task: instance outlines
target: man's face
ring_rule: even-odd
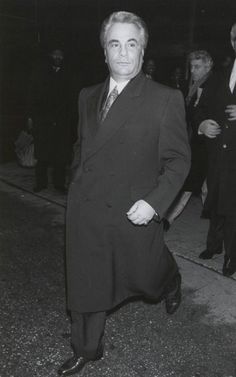
[[[148,62],[147,60],[146,66],[146,70],[145,70],[147,74],[153,75],[154,74],[156,70],[156,66],[154,61],[153,60],[149,60]]]
[[[106,61],[111,75],[116,82],[128,80],[134,77],[138,74],[141,69],[143,60],[144,51],[141,42],[141,37],[139,29],[133,24],[125,23],[114,23],[110,28],[107,33],[107,37],[105,45],[105,53]]]
[[[61,67],[62,63],[63,63],[64,55],[62,51],[58,49],[59,50],[54,50],[50,55],[50,56],[52,60],[53,65],[57,67]]]
[[[236,24],[234,24],[231,30],[230,39],[231,37],[231,44],[235,53],[236,53]]]
[[[210,65],[202,60],[203,59],[194,59],[190,61],[190,69],[193,81],[195,81],[199,80],[210,71]]]
[[[175,70],[173,75],[176,80],[177,80],[181,79],[183,75],[182,72],[181,68],[178,68],[178,66]]]

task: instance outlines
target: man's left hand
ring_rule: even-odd
[[[152,219],[156,212],[155,211],[146,201],[142,200],[138,200],[129,210],[127,213],[128,220],[129,219],[133,224],[138,225],[147,225],[150,220]]]
[[[231,121],[235,121],[236,119],[236,105],[228,105],[226,108],[225,112],[228,114],[228,120]]]

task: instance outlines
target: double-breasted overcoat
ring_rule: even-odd
[[[127,219],[126,213],[137,200],[142,199],[149,203],[162,218],[183,184],[190,166],[190,154],[186,128],[183,98],[179,91],[165,87],[146,78],[143,73],[139,74],[129,82],[112,106],[104,122],[99,123],[99,113],[109,80],[99,85],[83,89],[79,98],[79,127],[80,139],[78,143],[73,164],[73,176],[68,195],[67,220],[67,251],[68,305],[69,309],[81,312],[92,312],[108,310],[129,297],[142,295],[154,298],[159,298],[167,282],[176,272],[176,264],[164,245],[162,224],[152,220],[147,226],[136,226]]]

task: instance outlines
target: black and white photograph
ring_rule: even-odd
[[[59,376],[92,377],[236,377],[236,69],[236,2],[232,0],[0,0],[0,319],[0,377],[54,377]]]

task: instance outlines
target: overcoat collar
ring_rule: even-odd
[[[136,113],[141,103],[142,99],[141,93],[142,93],[145,82],[147,80],[144,74],[141,71],[136,77],[129,82],[110,109],[103,123],[100,123],[99,119],[100,115],[100,111],[103,101],[108,89],[109,81],[109,77],[105,82],[98,90],[94,92],[92,96],[88,100],[88,127],[94,135],[90,140],[86,148],[87,152],[84,157],[84,161],[86,160],[96,153],[117,131],[121,127],[129,120],[132,115]],[[93,127],[97,127],[96,132]]]

